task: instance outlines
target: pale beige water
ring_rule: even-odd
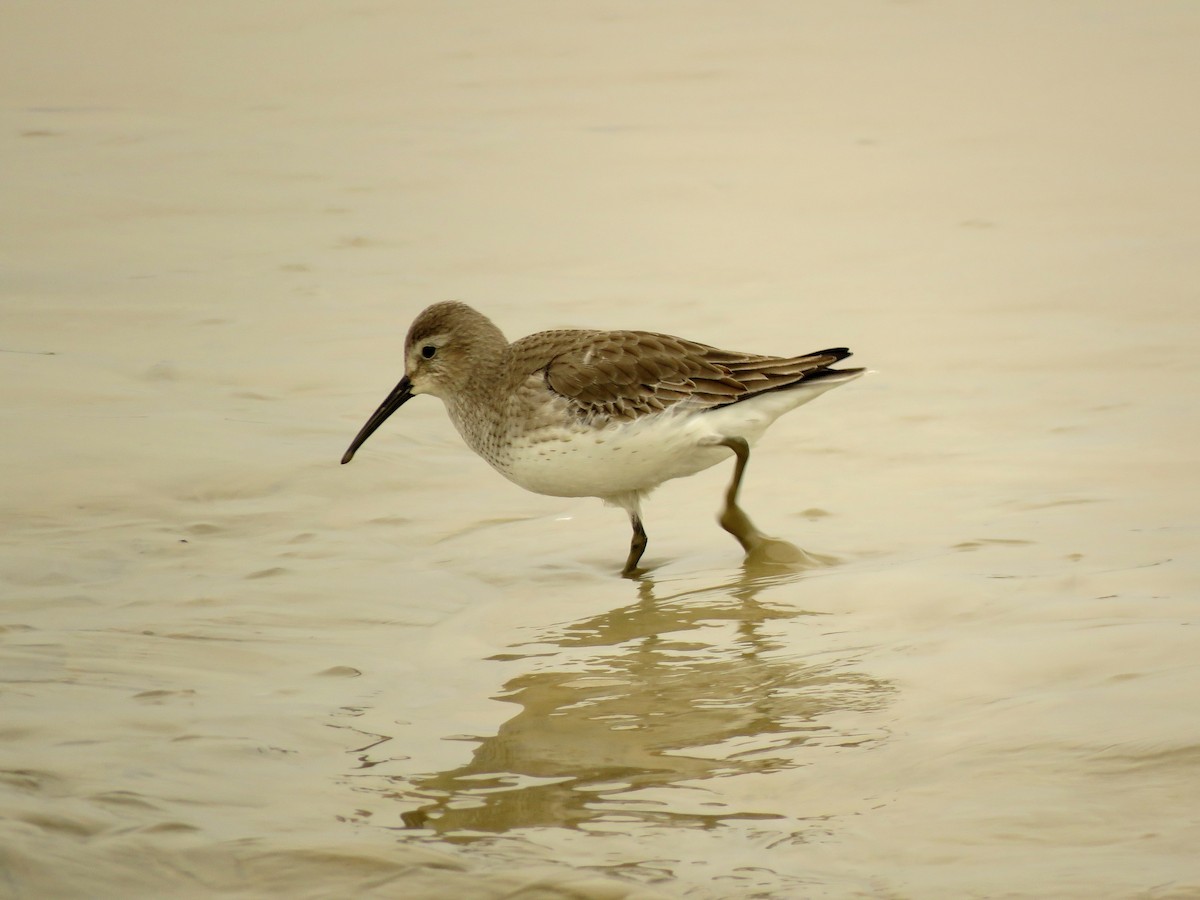
[[[0,895],[18,897],[1188,897],[1200,895],[1200,754],[1196,442],[1200,156],[1200,9],[1189,3],[555,3],[346,5],[309,1],[186,4],[10,4],[0,36],[3,143],[0,507]],[[651,576],[641,584],[616,577],[628,540],[621,512],[519,492],[464,449],[435,400],[410,402],[348,468],[336,462],[360,423],[398,377],[402,335],[415,311],[438,298],[467,299],[514,335],[559,325],[653,328],[740,349],[790,353],[846,342],[876,373],[780,420],[752,458],[742,499],[760,527],[841,563],[800,572],[750,565],[714,522],[727,467],[664,487],[647,506]]]

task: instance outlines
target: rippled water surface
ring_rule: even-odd
[[[0,34],[4,130],[0,374],[0,897],[1188,897],[1200,895],[1200,761],[1195,354],[1200,130],[1193,104],[1200,13],[1190,4],[883,3],[352,5],[258,1],[222,7],[23,4]],[[781,419],[755,449],[741,498],[761,528],[812,553],[800,562],[748,561],[715,522],[728,465],[662,487],[647,504],[647,573],[620,578],[629,538],[625,514],[596,502],[531,496],[506,483],[464,447],[433,398],[411,401],[343,468],[338,457],[400,373],[403,331],[422,306],[457,297],[490,314],[510,337],[560,325],[649,328],[737,349],[791,354],[846,343],[873,373]]]

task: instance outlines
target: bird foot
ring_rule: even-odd
[[[757,528],[741,508],[732,503],[726,505],[718,519],[722,528],[734,536],[748,554],[766,542],[774,540]]]

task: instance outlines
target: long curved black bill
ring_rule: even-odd
[[[383,402],[369,418],[353,440],[341,460],[342,465],[348,463],[353,457],[356,451],[383,422],[413,396],[412,391],[412,383],[406,374]]]

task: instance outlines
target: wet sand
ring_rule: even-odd
[[[1188,897],[1200,894],[1200,720],[1197,716],[1197,261],[1200,257],[1199,9],[1188,3],[659,3],[347,6],[304,0],[185,8],[47,3],[14,6],[0,35],[5,202],[0,209],[0,422],[0,895],[16,897]],[[512,337],[558,325],[649,328],[738,349],[791,353],[847,343],[874,373],[780,420],[754,451],[741,499],[758,526],[835,563],[803,567],[749,561],[715,522],[728,467],[664,486],[646,505],[647,577],[620,579],[629,528],[620,510],[521,493],[464,448],[436,400],[414,399],[344,468],[337,459],[399,374],[404,329],[425,304],[453,297],[481,308]]]

